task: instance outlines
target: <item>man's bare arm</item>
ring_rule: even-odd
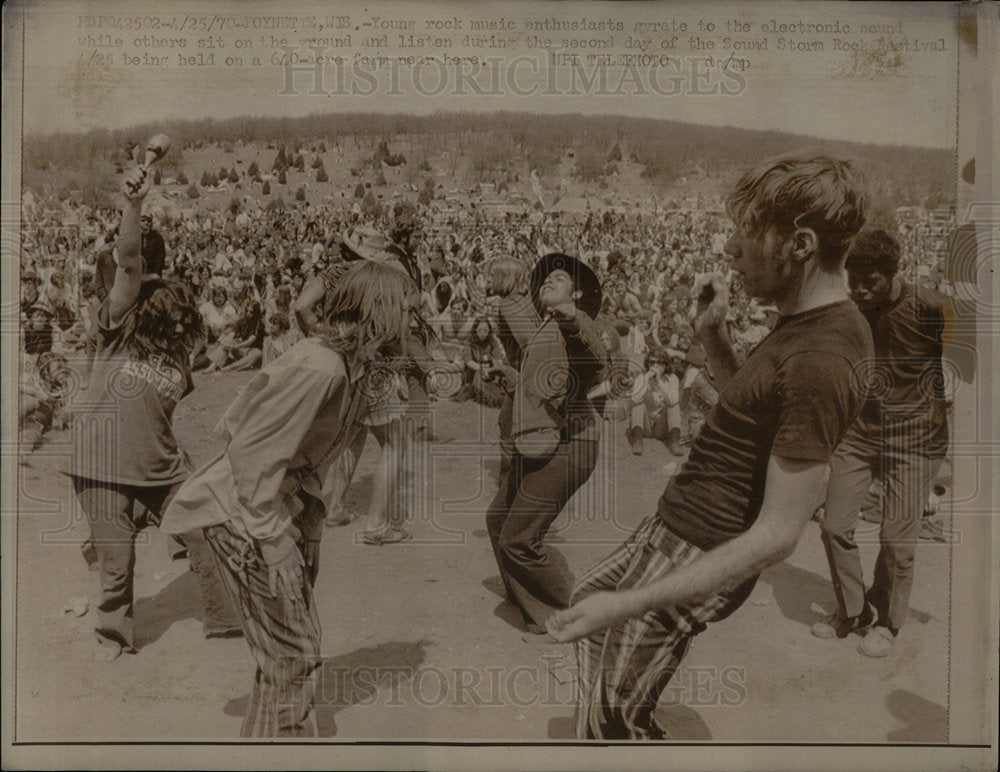
[[[704,278],[695,287],[698,300],[696,316],[693,323],[696,338],[705,350],[709,368],[716,388],[720,390],[739,368],[740,364],[732,346],[726,323],[729,303],[729,292],[727,282],[719,275],[715,274]]]
[[[314,333],[318,321],[313,310],[314,306],[325,296],[326,289],[321,276],[313,276],[307,282],[292,307],[303,333],[308,336]]]
[[[704,599],[725,587],[730,587],[785,559],[793,552],[803,529],[813,513],[817,489],[822,485],[825,468],[824,463],[799,461],[773,456],[769,460],[764,500],[758,519],[747,532],[710,551],[700,558],[648,585],[619,592],[600,592],[589,596],[570,608],[556,613],[545,622],[549,633],[559,641],[570,641],[607,628],[627,619],[641,616],[648,611]]]

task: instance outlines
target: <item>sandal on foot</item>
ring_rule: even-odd
[[[347,508],[342,511],[340,515],[330,516],[325,519],[325,527],[333,527],[347,525],[360,518],[360,514],[352,508]]]
[[[363,531],[361,535],[364,543],[370,545],[379,545],[397,543],[411,540],[412,536],[408,530],[402,527],[388,526],[388,527],[376,530],[368,531]]]

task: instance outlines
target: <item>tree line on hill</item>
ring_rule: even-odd
[[[780,132],[707,126],[655,119],[612,116],[550,115],[503,112],[490,114],[452,113],[423,116],[358,113],[285,118],[204,119],[142,125],[122,130],[96,129],[81,135],[53,134],[26,137],[23,144],[23,182],[29,189],[52,176],[46,172],[75,175],[76,187],[96,189],[105,184],[128,163],[130,154],[152,134],[166,130],[173,138],[173,148],[162,164],[163,175],[183,173],[184,151],[215,145],[232,154],[241,144],[280,149],[272,171],[279,174],[293,168],[305,172],[305,152],[314,154],[309,167],[317,171],[317,182],[328,178],[321,156],[331,150],[368,153],[360,168],[351,169],[356,176],[369,168],[383,179],[382,167],[409,165],[408,180],[415,185],[418,173],[431,170],[427,160],[432,154],[445,158],[445,172],[452,175],[469,168],[480,181],[500,181],[524,168],[536,170],[541,177],[551,174],[571,155],[571,171],[584,182],[600,182],[624,162],[641,165],[643,178],[667,184],[687,175],[718,176],[796,147],[819,145],[836,154],[860,159],[881,197],[896,205],[944,205],[954,201],[953,153],[947,149],[893,146],[819,140]],[[407,154],[390,152],[390,143],[407,147]],[[250,178],[260,182],[259,170]]]

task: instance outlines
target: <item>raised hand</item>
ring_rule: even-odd
[[[128,200],[134,202],[141,202],[148,193],[151,187],[151,178],[146,168],[142,167],[137,167],[126,174],[121,186],[121,191]]]
[[[693,290],[697,299],[696,313],[692,325],[697,336],[717,334],[722,327],[728,312],[729,304],[729,290],[725,279],[719,274],[712,274],[698,278]]]
[[[157,134],[152,137],[147,144],[142,157],[136,159],[138,165],[136,169],[128,173],[122,185],[122,193],[131,201],[141,200],[148,193],[151,183],[148,173],[151,166],[165,156],[169,150],[171,145],[170,137],[165,134]]]

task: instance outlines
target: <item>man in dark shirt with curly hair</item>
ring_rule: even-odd
[[[853,632],[865,635],[858,651],[874,658],[888,655],[905,620],[913,581],[915,552],[921,515],[948,444],[947,408],[943,392],[942,347],[946,322],[953,312],[951,299],[930,289],[907,284],[897,276],[901,250],[895,238],[881,229],[860,233],[846,262],[852,296],[871,326],[876,354],[870,380],[871,390],[860,414],[832,459],[821,537],[828,557],[838,608],[831,617],[812,626],[813,635],[823,638],[844,638]],[[884,492],[880,544],[871,587],[865,591],[859,550],[853,532],[874,472],[882,479]]]

